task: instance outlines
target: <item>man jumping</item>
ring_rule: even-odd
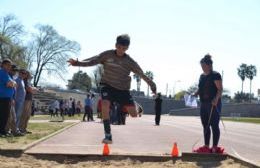
[[[129,55],[125,53],[128,48],[130,44],[130,37],[126,34],[117,36],[115,47],[117,48],[114,50],[109,50],[105,51],[98,55],[81,61],[70,59],[67,61],[73,66],[93,66],[99,64],[103,64],[104,70],[101,80],[100,87],[101,85],[102,109],[102,117],[104,125],[105,137],[102,142],[110,144],[112,143],[112,136],[111,132],[109,116],[110,106],[111,102],[118,102],[122,108],[123,107],[132,117],[137,117],[138,112],[136,110],[134,102],[129,90],[131,82],[130,71],[140,76],[150,86],[153,93],[156,93],[156,85],[150,78],[145,75],[140,67]]]

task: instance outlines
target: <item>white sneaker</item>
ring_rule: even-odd
[[[110,134],[106,134],[104,140],[103,138],[102,143],[107,144],[112,144],[112,135]]]

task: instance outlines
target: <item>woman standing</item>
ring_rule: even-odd
[[[198,149],[194,150],[194,152],[203,153],[223,153],[224,149],[219,147],[218,146],[220,135],[219,123],[221,110],[221,97],[223,88],[221,75],[217,72],[213,70],[213,62],[210,55],[208,54],[202,58],[200,62],[203,72],[200,76],[199,82],[199,86],[198,90],[195,94],[195,97],[199,95],[201,104],[200,107],[200,115],[204,133],[204,146],[198,148]],[[213,144],[212,148],[209,147],[210,143],[211,132],[212,130],[213,138]]]

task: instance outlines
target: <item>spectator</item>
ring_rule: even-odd
[[[53,115],[58,117],[58,113],[60,109],[60,102],[56,99],[54,102],[55,109],[54,113],[55,114]]]
[[[73,117],[76,111],[76,101],[77,100],[73,99],[72,104],[72,115]]]
[[[87,94],[87,96],[85,100],[85,112],[83,117],[83,121],[86,121],[85,118],[87,114],[87,120],[90,121],[92,120],[91,115],[92,107],[92,103],[93,103],[91,99],[90,94]]]
[[[64,115],[68,115],[69,113],[69,102],[66,98],[64,101]]]
[[[82,106],[81,101],[77,101],[76,108],[76,112],[78,115],[79,117],[81,112]]]
[[[10,71],[12,67],[12,63],[11,60],[7,59],[4,59],[2,62],[0,72],[0,110],[1,108],[0,117],[0,135],[1,137],[5,137],[7,134],[6,130],[5,129],[8,119],[9,114],[11,109],[11,106],[12,98],[14,94],[14,88],[16,87],[16,83],[11,77],[9,74]]]
[[[16,89],[15,102],[16,121],[16,127],[18,131],[20,131],[20,127],[21,117],[24,109],[24,105],[26,93],[25,87],[24,80],[26,77],[26,70],[22,69],[19,70],[19,75],[16,79],[15,82],[16,80],[17,85]]]
[[[55,116],[55,110],[56,106],[55,101],[51,101],[49,105],[49,113],[51,117],[51,118]]]
[[[32,112],[32,105],[33,93],[34,93],[39,89],[37,89],[34,87],[32,87],[30,82],[32,78],[33,77],[29,71],[26,71],[26,76],[24,80],[25,87],[26,93],[25,99],[23,112],[21,117],[20,126],[19,126],[22,133],[28,134],[32,133],[31,132],[27,130],[28,123]]]
[[[161,111],[162,102],[161,95],[162,94],[158,93],[156,98],[155,99],[155,125],[158,126],[160,125]]]
[[[90,115],[91,121],[94,121],[93,110],[93,105],[95,100],[95,96],[92,92],[91,97],[91,99],[92,103]]]
[[[101,107],[102,109],[102,99],[100,98],[98,99],[97,108],[97,118],[101,118],[102,121],[102,112],[101,114],[102,110]]]
[[[69,111],[68,112],[68,116],[71,117],[73,112],[73,100],[71,97],[68,102]]]
[[[22,134],[18,133],[17,134],[16,127],[16,117],[14,105],[15,101],[15,88],[13,88],[14,90],[14,94],[12,100],[11,106],[11,110],[9,114],[8,121],[6,127],[6,132],[10,135],[19,136]],[[10,77],[14,80],[15,76],[16,76],[19,69],[18,68],[16,65],[12,65],[11,71],[9,73]]]
[[[64,119],[65,105],[65,104],[64,100],[61,99],[60,102],[60,115],[62,118],[63,121]]]

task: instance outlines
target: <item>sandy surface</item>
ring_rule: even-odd
[[[93,160],[89,161],[83,158],[72,159],[61,157],[53,157],[41,159],[39,157],[38,159],[32,156],[25,154],[17,158],[13,157],[0,156],[0,168],[30,168],[34,167],[41,168],[85,168],[89,167],[94,168],[99,168],[103,167],[110,168],[148,168],[158,168],[165,167],[169,168],[173,167],[178,168],[186,168],[209,167],[232,168],[244,168],[244,167],[230,159],[217,163],[218,166],[216,166],[216,163],[207,162],[207,163],[186,162],[180,161],[176,161],[174,164],[173,161],[161,162],[143,162],[129,159],[121,160],[102,160],[104,161],[97,160]]]

